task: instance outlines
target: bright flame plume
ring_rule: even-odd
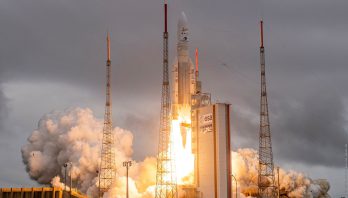
[[[192,141],[191,118],[191,114],[189,105],[183,107],[179,108],[178,115],[177,119],[173,119],[171,123],[171,142],[172,150],[174,153],[175,164],[176,168],[177,184],[182,185],[194,184],[194,156],[192,152]]]

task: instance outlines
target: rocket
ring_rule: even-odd
[[[184,12],[182,12],[180,17],[179,17],[177,29],[177,58],[173,66],[173,91],[172,106],[173,110],[172,114],[173,118],[177,118],[179,108],[182,107],[186,108],[191,106],[191,97],[195,92],[196,82],[195,67],[189,55],[189,33],[188,22],[186,16]]]

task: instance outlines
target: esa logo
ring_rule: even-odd
[[[202,125],[211,124],[213,120],[213,115],[211,114],[207,114],[200,116],[200,124]]]

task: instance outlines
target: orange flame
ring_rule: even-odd
[[[176,169],[177,184],[182,185],[193,184],[194,180],[194,156],[192,152],[192,141],[191,118],[191,114],[189,105],[179,108],[178,114],[178,118],[176,120],[172,120],[171,124],[171,138],[172,148],[176,156],[174,156]]]

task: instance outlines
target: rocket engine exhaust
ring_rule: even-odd
[[[73,188],[77,187],[82,192],[92,197],[97,197],[97,174],[98,162],[100,158],[100,145],[103,122],[95,118],[92,111],[88,109],[75,108],[66,110],[61,112],[57,111],[44,115],[40,120],[37,129],[33,131],[27,142],[22,148],[22,158],[29,176],[34,180],[41,184],[52,184],[58,187],[63,187],[62,181],[64,181],[64,164],[71,161],[72,167],[68,171],[68,175],[72,174],[74,184]],[[326,180],[314,180],[301,173],[280,169],[280,181],[281,193],[289,197],[294,198],[310,197],[317,198],[325,198],[329,197],[328,193],[330,186]],[[232,161],[233,173],[237,178],[239,189],[241,196],[253,196],[257,190],[257,178],[258,156],[257,151],[250,149],[240,149],[232,153]],[[153,157],[148,157],[144,161],[135,163],[130,170],[130,196],[136,198],[154,198],[156,167],[156,159]],[[122,167],[122,161],[131,160],[133,136],[131,132],[117,127],[112,130],[118,140],[116,148],[118,173],[119,174],[114,185],[105,197],[115,197],[120,198],[125,197],[125,188],[126,182],[125,171]],[[187,150],[190,150],[189,146],[183,149],[181,145],[176,147],[178,154],[184,153],[183,164],[188,164],[192,157]],[[184,176],[191,171],[189,168],[180,170]],[[187,178],[183,177],[182,183],[188,183],[190,179],[189,174]],[[181,138],[177,136],[172,138]]]

